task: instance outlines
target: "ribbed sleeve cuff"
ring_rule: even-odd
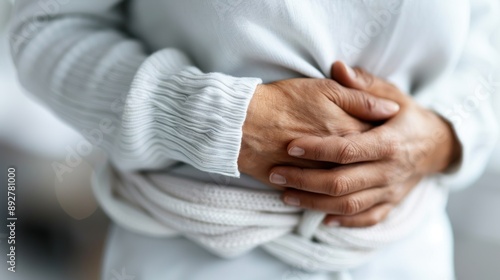
[[[134,80],[125,106],[122,125],[123,140],[120,146],[124,153],[135,157],[146,158],[152,165],[157,166],[167,159],[173,159],[185,162],[202,171],[237,177],[239,173],[237,163],[241,142],[243,125],[249,103],[258,84],[262,83],[261,79],[233,77],[218,73],[204,73],[192,66],[188,58],[181,52],[171,49],[166,49],[153,54],[143,63]]]

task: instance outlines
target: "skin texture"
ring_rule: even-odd
[[[263,85],[259,85],[250,103],[243,129],[242,143],[238,162],[239,170],[261,181],[277,188],[281,187],[268,181],[270,169],[276,165],[303,168],[313,168],[317,170],[339,166],[332,162],[325,162],[291,156],[287,153],[287,146],[292,140],[306,136],[326,137],[333,135],[340,137],[367,131],[372,128],[370,121],[382,121],[392,116],[400,110],[397,103],[354,89],[349,89],[330,79],[304,79],[285,80]]]
[[[398,204],[418,183],[422,178],[431,174],[443,172],[452,164],[460,158],[461,148],[450,124],[433,112],[421,107],[410,97],[404,94],[393,85],[358,68],[353,70],[338,62],[332,66],[332,78],[344,86],[397,102],[401,108],[397,114],[382,124],[367,130],[353,130],[342,135],[310,135],[295,139],[289,143],[286,149],[291,156],[303,159],[340,164],[331,168],[323,169],[304,168],[297,166],[276,166],[269,171],[269,180],[277,186],[286,187],[282,197],[286,203],[308,209],[314,209],[328,213],[325,223],[333,226],[362,227],[374,225],[383,220],[394,206]],[[369,104],[366,107],[377,107]]]

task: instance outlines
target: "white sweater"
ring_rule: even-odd
[[[492,82],[484,84],[500,60],[498,55],[488,42],[489,34],[498,24],[498,2],[493,0],[395,1],[370,0],[366,1],[254,1],[150,0],[130,1],[108,0],[66,1],[39,1],[17,0],[12,28],[12,52],[22,84],[61,117],[108,152],[115,167],[121,172],[164,170],[179,161],[187,164],[182,176],[197,178],[201,184],[211,178],[207,173],[196,177],[195,170],[235,177],[239,176],[237,161],[241,138],[241,129],[248,103],[257,84],[300,76],[320,78],[329,77],[330,64],[337,60],[360,66],[391,81],[416,98],[418,102],[451,120],[463,147],[463,159],[455,172],[433,181],[441,185],[461,187],[471,183],[482,171],[495,142],[498,129],[487,94],[493,90]],[[231,178],[231,185],[253,186],[258,184],[248,178]],[[105,135],[103,139],[91,137],[99,132]]]

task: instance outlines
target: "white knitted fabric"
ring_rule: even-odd
[[[198,181],[174,176],[163,173],[130,173],[119,176],[112,172],[107,166],[95,174],[94,189],[101,204],[114,221],[131,230],[142,233],[163,236],[183,235],[221,257],[235,257],[259,246],[288,264],[307,270],[343,271],[366,262],[378,250],[405,237],[418,227],[438,207],[445,205],[446,190],[425,180],[418,185],[399,206],[395,208],[383,222],[368,228],[327,227],[321,223],[326,214],[314,211],[306,211],[283,204],[278,191],[251,189],[211,183],[202,184]]]
[[[500,60],[497,51],[489,43],[489,33],[497,27],[499,6],[496,0],[460,1],[402,1],[397,11],[384,7],[389,1],[242,1],[235,5],[236,1],[181,1],[129,0],[43,1],[17,0],[11,25],[11,50],[20,80],[24,87],[61,118],[107,152],[115,167],[128,175],[119,176],[106,169],[100,170],[94,185],[97,199],[114,221],[129,229],[152,235],[165,236],[182,234],[222,257],[237,256],[259,245],[282,260],[305,269],[341,271],[364,262],[380,248],[405,236],[418,226],[437,207],[444,207],[444,190],[423,182],[382,224],[364,229],[326,228],[321,224],[322,214],[302,211],[282,204],[276,191],[254,190],[228,185],[205,184],[199,180],[178,178],[164,174],[139,172],[166,169],[173,163],[184,162],[195,170],[235,177],[239,177],[237,162],[247,108],[257,84],[296,77],[328,78],[331,63],[340,59],[359,66],[387,79],[414,96],[419,103],[449,118],[450,106],[466,105],[477,84],[474,68],[489,75],[491,66]],[[490,102],[480,102],[459,125],[452,123],[463,147],[463,159],[456,173],[441,178],[441,185],[467,185],[480,174],[496,142],[497,127]],[[352,55],[344,51],[345,43],[355,43],[352,37],[375,22],[373,15],[390,11],[392,19],[378,36],[371,37],[369,44]],[[66,169],[54,170],[60,180],[65,176]],[[131,13],[123,13],[128,4]],[[218,3],[229,9],[220,10]]]

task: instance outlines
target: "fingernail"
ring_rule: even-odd
[[[344,67],[345,67],[346,71],[351,79],[355,79],[357,78],[357,74],[356,73],[352,68],[347,65],[348,64],[343,63]]]
[[[329,227],[336,227],[340,226],[340,222],[336,220],[331,220],[329,221],[325,224]]]
[[[304,149],[303,149],[299,147],[292,147],[288,152],[288,153],[290,156],[294,156],[298,157],[304,155],[305,153]]]
[[[300,204],[300,200],[296,197],[289,196],[285,196],[284,201],[287,204],[293,206],[299,206]]]
[[[286,184],[286,178],[283,176],[276,173],[272,173],[269,179],[271,183],[277,184],[281,185]]]
[[[392,114],[398,112],[400,108],[400,106],[396,103],[392,101],[386,100],[382,100],[381,103],[382,111],[383,109],[384,113]]]

